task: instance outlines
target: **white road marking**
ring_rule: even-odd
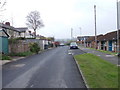
[[[98,55],[96,56],[100,56],[102,55]]]
[[[29,86],[31,87],[35,86],[33,85]]]
[[[119,66],[120,66],[120,65],[116,65]]]
[[[73,55],[72,50],[68,50],[68,54],[71,55]]]
[[[24,64],[18,64],[16,65],[11,66],[13,67],[22,67],[26,65]]]
[[[18,77],[16,78],[4,87],[2,88],[22,88],[20,87],[25,88],[27,87],[30,80],[34,73],[39,69],[40,69],[40,67],[42,64],[43,66],[46,61],[46,59],[44,60],[39,63],[34,67],[31,68],[27,71]]]
[[[114,57],[114,55],[106,55],[106,57]]]

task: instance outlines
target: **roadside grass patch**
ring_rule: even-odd
[[[11,60],[11,57],[6,55],[2,55],[2,60]]]
[[[77,55],[75,55],[75,59],[76,59],[85,78],[87,83],[90,88],[118,88],[118,68],[117,66],[110,63],[104,60],[99,57],[89,53],[85,53],[87,54]]]
[[[22,52],[20,53],[12,53],[8,55],[13,56],[17,56],[22,57],[29,56],[33,54],[32,52]]]

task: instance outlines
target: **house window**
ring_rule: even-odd
[[[19,37],[21,35],[20,31],[19,33]]]

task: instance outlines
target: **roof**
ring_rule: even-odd
[[[113,40],[117,40],[117,31],[112,31],[114,32],[110,32],[106,34],[102,37],[101,37],[97,40],[102,41],[106,41]],[[119,31],[119,39],[120,37],[120,29]]]
[[[10,29],[16,31],[17,31],[13,26],[11,26],[0,23],[0,27],[4,28],[5,29]],[[18,31],[18,32],[19,32],[20,31]]]
[[[26,32],[27,29],[28,31],[28,28],[26,27],[21,27],[19,28],[15,28],[17,31],[22,32]]]
[[[88,42],[94,41],[95,37],[94,36],[91,36],[85,41]]]
[[[97,41],[104,41],[117,40],[117,31],[112,31],[114,32],[110,32],[104,35],[102,35],[102,34],[97,36]],[[90,42],[95,41],[95,36],[93,36],[89,37],[86,41],[86,42]],[[119,39],[120,37],[120,29],[119,31]]]
[[[86,41],[86,42],[90,42],[95,41],[95,36],[93,36],[89,37]],[[102,37],[104,36],[102,34],[97,36],[97,40]]]

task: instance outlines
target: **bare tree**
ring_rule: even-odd
[[[36,37],[36,30],[44,26],[44,25],[40,16],[40,13],[37,11],[33,11],[31,12],[30,12],[26,18],[27,18],[27,22],[26,25],[30,28],[34,30],[35,34],[35,39]]]
[[[6,0],[0,0],[0,18],[2,18],[3,14],[1,13],[7,9],[4,8],[6,4]],[[0,23],[4,23],[6,21],[1,19],[0,22]]]
[[[5,10],[4,7],[6,4],[6,0],[0,0],[0,12]]]

